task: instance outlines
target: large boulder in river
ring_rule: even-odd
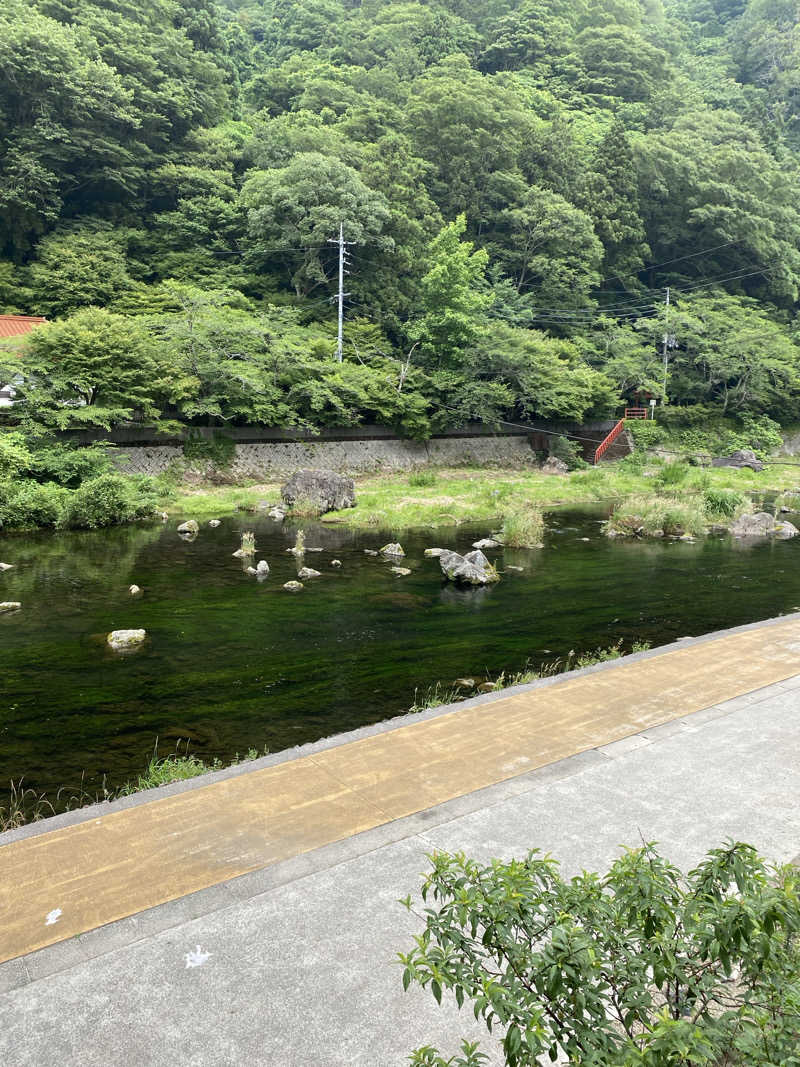
[[[761,512],[753,514],[746,514],[737,519],[731,526],[732,535],[739,538],[774,536],[778,539],[790,539],[798,534],[797,528],[791,523],[779,520],[767,512]]]
[[[182,535],[196,536],[199,531],[199,525],[197,521],[193,519],[191,519],[180,524],[177,528],[177,532]]]
[[[352,479],[329,470],[315,470],[305,469],[296,472],[281,489],[282,500],[290,507],[322,513],[356,506],[355,487]]]
[[[445,551],[439,557],[440,565],[443,573],[450,581],[477,586],[487,585],[500,580],[496,570],[479,549],[464,556],[454,552]]]
[[[742,449],[734,452],[728,457],[713,458],[712,463],[712,467],[722,467],[749,468],[755,471],[762,471],[764,467],[763,463],[755,454],[751,449]]]
[[[0,602],[0,614],[15,612],[21,609],[21,602],[9,601],[5,602]]]

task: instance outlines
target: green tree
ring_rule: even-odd
[[[141,322],[97,308],[86,308],[70,317],[44,326],[29,335],[22,367],[25,380],[19,391],[20,413],[26,421],[52,428],[91,427],[109,428],[136,415],[155,418],[159,415],[158,399],[163,393],[162,374],[149,333]]]
[[[769,868],[750,845],[738,843],[712,850],[685,878],[650,845],[625,852],[603,877],[586,872],[566,882],[554,861],[532,852],[524,859],[482,865],[459,854],[436,853],[422,888],[426,925],[413,950],[401,956],[404,989],[413,982],[424,986],[440,1002],[445,991],[452,991],[459,1008],[467,1001],[496,1037],[508,1067],[523,1067],[563,1051],[571,1064],[653,1067],[739,1063],[754,1067],[790,1064],[796,1059],[800,982],[798,873],[793,867]],[[418,1067],[474,1067],[482,1061],[477,1045],[463,1045],[463,1055],[446,1060],[429,1046],[416,1050],[410,1061]]]
[[[36,259],[30,264],[27,275],[29,288],[28,305],[32,313],[55,317],[65,315],[84,307],[108,305],[126,293],[134,283],[128,272],[125,232],[90,223],[66,226],[47,236],[38,245]]]
[[[636,285],[636,279],[650,253],[642,220],[639,213],[639,195],[634,156],[621,123],[615,122],[599,145],[592,169],[587,176],[585,193],[582,200],[585,209],[593,218],[596,232],[604,247],[603,274],[615,284]]]
[[[435,366],[457,365],[464,350],[477,341],[485,325],[485,314],[492,298],[485,292],[484,275],[489,256],[482,250],[475,251],[472,243],[461,240],[466,228],[466,219],[461,215],[453,222],[446,225],[431,243],[427,268],[420,285],[423,314],[411,323],[408,332],[412,341],[419,343],[425,360]]]
[[[390,215],[385,195],[368,188],[353,167],[313,152],[297,155],[287,166],[252,174],[242,189],[242,202],[247,212],[249,233],[252,239],[274,246],[270,253],[272,260],[281,254],[291,272],[291,281],[299,295],[307,295],[333,278],[338,267],[338,252],[327,242],[338,236],[340,224],[344,226],[345,240],[361,243],[368,242],[379,248],[391,247],[391,239],[382,235]]]

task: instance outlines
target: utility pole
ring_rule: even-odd
[[[662,406],[666,403],[667,395],[668,354],[668,342],[669,340],[668,327],[670,300],[670,288],[666,287],[665,318],[665,329],[663,337],[663,393]]]
[[[339,249],[339,274],[338,297],[338,325],[336,359],[341,363],[343,356],[343,314],[345,297],[351,295],[344,292],[344,280],[345,272],[346,258],[346,245],[354,242],[344,242],[343,223],[341,221],[338,239],[329,239],[329,243],[338,243]]]

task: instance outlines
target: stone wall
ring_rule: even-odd
[[[351,474],[409,470],[426,466],[490,465],[516,467],[536,464],[535,443],[529,434],[518,435],[447,437],[434,438],[422,443],[393,439],[237,443],[233,465],[226,471],[231,477],[265,479],[284,477],[303,467],[325,468]],[[166,471],[171,463],[185,463],[182,446],[175,444],[130,445],[118,444],[117,466],[126,473],[157,475]]]

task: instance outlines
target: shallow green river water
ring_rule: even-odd
[[[141,772],[156,743],[162,755],[184,738],[202,758],[228,760],[252,747],[276,751],[402,713],[433,683],[449,684],[461,674],[494,675],[618,641],[649,640],[653,645],[782,614],[800,607],[800,541],[743,543],[724,537],[689,543],[610,541],[601,534],[602,510],[550,512],[543,550],[499,552],[498,563],[525,567],[487,590],[460,590],[442,582],[438,561],[423,559],[423,548],[435,545],[463,550],[490,532],[486,527],[400,533],[412,575],[396,578],[388,563],[363,552],[387,542],[387,532],[357,532],[305,523],[307,544],[324,548],[304,561],[324,573],[296,595],[280,588],[296,571],[295,559],[284,550],[294,542],[295,527],[249,516],[233,517],[185,544],[174,525],[0,539],[0,558],[15,568],[0,575],[0,600],[22,600],[22,612],[0,618],[0,787],[23,776],[27,786],[53,794],[61,787],[95,792],[104,777],[112,788]],[[260,557],[273,568],[263,583],[244,574],[241,562],[231,556],[246,528],[255,528]],[[145,627],[149,642],[135,654],[121,656],[108,651],[103,640],[110,629]],[[144,591],[135,599],[126,590],[135,581]]]

